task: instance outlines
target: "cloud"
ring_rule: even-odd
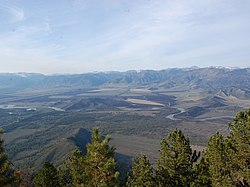
[[[37,4],[35,0],[28,4],[23,4],[26,14],[22,9],[15,6],[8,9],[11,16],[16,22],[9,24],[10,27],[15,26],[15,32],[0,32],[0,60],[12,64],[9,69],[19,69],[40,72],[70,72],[110,70],[145,69],[157,69],[178,66],[207,65],[227,64],[233,66],[240,62],[240,66],[249,66],[250,55],[246,52],[250,50],[250,39],[248,35],[250,28],[248,21],[250,17],[250,3],[243,1],[223,0],[219,1],[215,0],[200,1],[194,0],[178,0],[146,1],[142,0],[134,1],[92,1],[82,1],[78,0],[74,2],[62,0],[62,4],[41,2]],[[1,72],[4,68],[1,63]],[[35,6],[37,11],[33,11]]]
[[[21,8],[14,5],[6,5],[5,7],[11,16],[11,18],[10,19],[12,23],[19,22],[23,20],[24,20],[25,16],[24,10]]]

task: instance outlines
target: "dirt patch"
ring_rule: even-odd
[[[141,104],[145,105],[160,106],[164,106],[164,104],[159,103],[151,101],[139,99],[128,99],[125,101],[135,104]]]

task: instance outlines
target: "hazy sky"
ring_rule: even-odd
[[[172,67],[188,67],[196,65],[201,67],[208,66],[229,66],[250,67],[250,0],[129,0],[4,0],[0,0],[0,72],[30,72],[53,73],[77,73],[93,71],[103,71],[118,70],[123,71],[131,69],[162,69]]]

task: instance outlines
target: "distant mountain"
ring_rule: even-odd
[[[238,98],[245,99],[250,97],[250,89],[245,88],[247,89],[242,88],[242,89],[234,87],[229,87],[231,88],[226,88],[219,90],[219,93],[218,91],[217,95],[222,97],[233,96]]]
[[[22,90],[29,89],[40,89],[45,88],[49,89],[66,88],[74,89],[87,88],[120,84],[124,84],[130,86],[146,86],[153,87],[150,89],[156,89],[160,87],[170,88],[179,85],[187,85],[193,88],[200,88],[209,92],[218,93],[218,95],[233,96],[237,95],[243,98],[248,98],[250,95],[250,68],[215,68],[217,67],[199,68],[195,67],[193,68],[175,68],[157,71],[150,70],[119,72],[111,72],[89,73],[83,74],[61,75],[48,75],[28,73],[4,73],[0,74],[0,94],[7,93],[11,93]]]

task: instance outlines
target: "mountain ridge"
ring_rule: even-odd
[[[200,88],[211,92],[223,94],[223,92],[234,95],[238,93],[242,95],[241,97],[249,97],[250,79],[250,68],[220,68],[214,67],[200,68],[194,67],[196,68],[173,68],[161,70],[145,70],[137,71],[133,70],[124,72],[100,72],[76,74],[47,75],[36,73],[0,73],[0,93],[11,93],[27,89],[38,89],[49,88],[53,89],[58,88],[64,88],[77,89],[86,88],[105,87],[121,84],[129,86],[135,86],[139,87],[150,86],[154,89],[161,87],[173,87],[177,85],[187,85],[196,88]],[[233,87],[237,91],[232,90]]]

